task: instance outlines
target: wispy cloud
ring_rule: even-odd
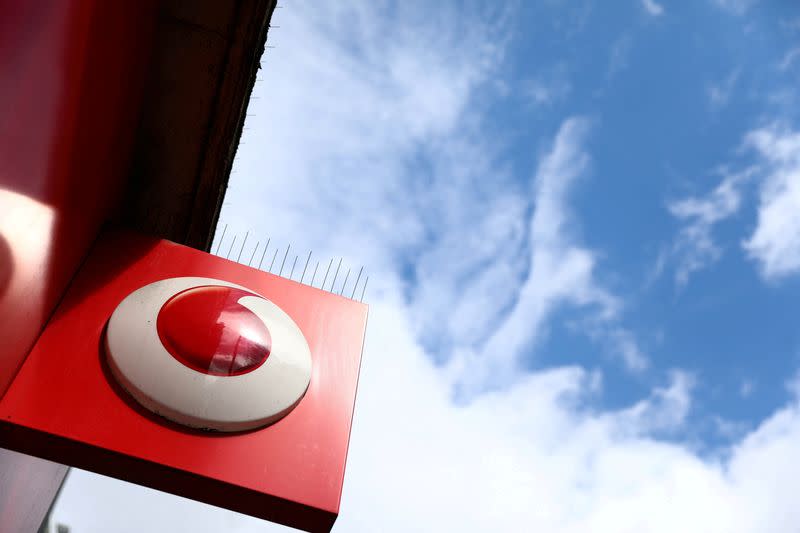
[[[691,408],[691,390],[695,384],[695,378],[686,372],[678,371],[672,371],[668,386],[656,387],[646,399],[641,400],[632,406],[612,414],[615,423],[625,429],[626,433],[642,435],[673,431],[683,426]]]
[[[755,382],[751,379],[744,378],[741,383],[739,389],[740,395],[744,398],[749,398],[753,393],[755,389]]]
[[[755,229],[743,245],[749,256],[756,260],[765,279],[773,281],[800,272],[800,134],[784,126],[774,125],[751,132],[747,137],[747,143],[758,151],[763,160],[764,173],[761,183],[757,225]]]
[[[364,41],[339,43],[340,34],[328,30],[329,13],[296,7],[280,25],[293,27],[291,42],[273,44],[293,50],[293,55],[277,57],[265,65],[276,79],[294,80],[291,85],[270,84],[251,111],[268,125],[239,149],[238,173],[246,176],[229,190],[222,220],[248,229],[241,214],[264,211],[265,217],[248,216],[249,228],[261,234],[282,235],[302,249],[311,248],[323,258],[341,250],[350,261],[371,266],[370,293],[378,294],[392,284],[400,284],[411,308],[415,333],[437,362],[449,365],[453,380],[480,390],[489,383],[506,383],[537,340],[552,311],[562,305],[597,309],[599,314],[611,316],[620,302],[593,280],[594,253],[578,244],[567,195],[588,166],[589,157],[582,144],[590,129],[588,120],[579,117],[564,122],[549,152],[543,155],[533,179],[518,179],[496,155],[498,147],[482,109],[481,90],[496,78],[503,43],[486,20],[461,18],[459,30],[433,30],[438,14],[407,32],[408,24],[384,24],[371,8],[363,6],[339,16],[357,21]]]
[[[738,173],[724,171],[725,177],[713,191],[702,197],[691,197],[669,203],[668,208],[673,216],[685,222],[673,246],[673,253],[678,259],[676,282],[684,286],[691,274],[716,262],[721,256],[722,248],[714,239],[712,233],[715,226],[738,212],[743,200],[743,186],[749,181],[757,182],[759,191],[758,213],[754,231],[742,242],[742,247],[750,258],[758,264],[762,277],[768,281],[775,281],[800,272],[800,134],[784,125],[778,123],[749,132],[745,137],[742,148],[756,152],[757,162]]]
[[[713,3],[720,8],[735,15],[742,15],[759,0],[712,0]]]
[[[712,108],[719,109],[727,105],[732,95],[740,75],[740,69],[734,69],[729,75],[717,83],[708,84],[707,90],[708,98]]]
[[[641,0],[643,7],[647,13],[653,16],[659,16],[664,13],[664,9],[662,5],[658,3],[654,0]]]
[[[549,150],[541,159],[533,183],[532,191],[534,208],[529,222],[527,247],[529,251],[527,273],[518,290],[513,306],[486,341],[482,350],[465,350],[453,363],[463,386],[470,390],[494,383],[506,383],[519,371],[518,364],[524,356],[530,357],[548,319],[555,310],[565,306],[592,309],[595,317],[606,322],[615,317],[621,304],[615,296],[595,280],[596,257],[592,251],[581,245],[576,233],[576,224],[570,208],[568,198],[577,181],[586,174],[590,163],[590,158],[584,146],[590,127],[590,121],[582,117],[572,117],[562,124]],[[620,347],[626,364],[638,369],[647,364],[642,355],[634,352],[631,338],[620,338],[614,343]]]
[[[320,257],[342,252],[352,260],[369,264],[375,274],[370,285],[379,291],[381,280],[394,279],[397,265],[404,265],[404,274],[427,288],[429,279],[452,279],[456,285],[478,264],[498,255],[503,243],[513,239],[528,200],[519,199],[506,169],[492,163],[494,147],[491,140],[481,136],[479,90],[502,61],[503,36],[481,18],[492,15],[480,11],[471,17],[460,17],[453,6],[445,5],[422,16],[411,3],[398,4],[394,22],[379,15],[379,6],[364,2],[321,9],[299,4],[281,11],[283,33],[276,32],[272,43],[287,53],[264,56],[266,84],[256,86],[248,127],[257,133],[240,147],[236,165],[241,181],[232,183],[221,218],[233,228],[278,237]],[[337,25],[343,20],[351,21],[345,33]],[[458,301],[443,304],[449,309],[459,308]],[[420,291],[410,297],[423,298],[427,291]],[[514,276],[513,269],[497,276]]]
[[[742,198],[742,186],[747,178],[747,174],[728,174],[714,190],[702,197],[690,197],[669,203],[668,208],[673,216],[684,223],[673,245],[673,253],[677,259],[677,266],[675,276],[676,283],[680,286],[685,286],[692,274],[713,264],[720,258],[723,249],[715,241],[712,234],[715,225],[734,215],[740,209]]]
[[[576,321],[570,327],[576,334],[580,331],[584,332],[599,345],[604,347],[610,356],[621,362],[626,370],[634,374],[639,374],[651,367],[650,357],[643,351],[635,335],[627,329],[610,321],[605,317],[599,315],[588,319]]]
[[[621,358],[626,368],[633,372],[640,372],[646,369],[650,366],[650,359],[641,349],[635,337],[630,331],[620,328],[608,330],[607,336],[611,343],[613,352]]]
[[[539,75],[523,84],[524,89],[533,104],[539,106],[549,106],[564,100],[572,90],[572,86],[568,78],[565,66],[561,65]]]
[[[611,46],[606,74],[606,77],[610,79],[623,70],[628,67],[633,40],[633,37],[629,34],[623,34],[614,41]]]
[[[791,49],[786,52],[778,65],[780,70],[785,71],[789,70],[800,57],[800,47],[796,47]]]

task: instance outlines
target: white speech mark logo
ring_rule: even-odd
[[[132,292],[116,308],[108,323],[105,340],[107,360],[113,376],[135,400],[154,413],[185,426],[228,432],[248,430],[271,424],[288,414],[304,396],[311,378],[311,353],[305,337],[291,318],[275,304],[245,288],[222,280],[194,277],[181,277],[157,281]]]

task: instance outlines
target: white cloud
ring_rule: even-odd
[[[659,16],[664,13],[664,9],[662,5],[658,3],[654,0],[642,0],[642,5],[647,12],[649,14],[653,16]]]
[[[800,271],[800,134],[779,126],[772,126],[751,132],[747,137],[747,143],[758,151],[763,160],[765,174],[761,185],[757,224],[755,229],[743,245],[749,256],[756,260],[765,279],[774,281]]]
[[[685,224],[679,233],[673,246],[673,251],[678,263],[675,276],[676,283],[680,286],[685,285],[692,274],[713,264],[721,257],[722,249],[714,240],[712,234],[715,225],[734,215],[740,208],[742,197],[741,188],[749,174],[728,174],[719,185],[705,197],[691,197],[672,202],[668,206],[670,213]]]
[[[737,439],[724,458],[702,457],[686,445],[659,439],[658,434],[671,434],[685,426],[691,406],[692,377],[676,372],[649,396],[625,409],[598,412],[585,407],[598,392],[598,377],[578,367],[564,367],[529,375],[508,389],[483,395],[465,406],[453,405],[443,384],[444,376],[414,340],[408,317],[413,311],[400,303],[401,295],[389,295],[373,306],[340,515],[335,531],[362,532],[519,531],[616,533],[620,531],[752,533],[791,531],[800,519],[794,496],[800,477],[800,412],[795,398],[754,430]],[[158,493],[77,473],[70,481],[55,517],[83,533],[187,530],[202,533],[222,530],[244,532],[284,530],[246,517]]]
[[[785,126],[776,124],[751,131],[745,136],[744,148],[756,151],[757,163],[738,173],[725,172],[725,177],[713,191],[704,197],[692,197],[670,203],[668,207],[672,215],[685,223],[673,245],[672,256],[677,257],[676,282],[684,286],[692,274],[715,263],[721,257],[722,248],[714,239],[712,233],[715,226],[738,212],[742,203],[743,186],[752,179],[759,184],[759,204],[755,228],[742,245],[747,255],[757,263],[762,277],[770,282],[800,272],[800,135]]]

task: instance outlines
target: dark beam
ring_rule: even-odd
[[[171,0],[163,4],[159,17],[149,78],[133,161],[131,178],[122,213],[124,223],[146,233],[162,237],[203,250],[209,249],[241,133],[248,104],[265,44],[270,20],[276,5],[276,0],[240,0],[235,2]]]

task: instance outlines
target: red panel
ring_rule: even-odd
[[[119,2],[67,0],[0,0],[0,318],[0,397],[4,393],[97,234],[99,226],[116,203],[118,192],[127,177],[127,170],[154,16],[154,2]],[[64,466],[0,450],[0,531],[36,531],[66,472]]]
[[[153,2],[120,2],[55,0],[46,1],[0,0],[0,314],[0,337],[5,345],[0,357],[0,391],[2,395],[104,221],[117,202],[120,190],[126,179],[155,14]]]
[[[366,305],[166,241],[156,241],[127,234],[112,234],[102,240],[75,281],[0,405],[3,445],[49,458],[308,530],[329,530],[338,511],[367,314]],[[294,319],[308,341],[313,361],[311,384],[302,402],[283,419],[269,427],[245,433],[226,435],[193,431],[172,424],[143,410],[118,388],[105,367],[101,344],[104,325],[120,301],[134,290],[160,279],[185,276],[211,277],[239,284],[272,300]]]

